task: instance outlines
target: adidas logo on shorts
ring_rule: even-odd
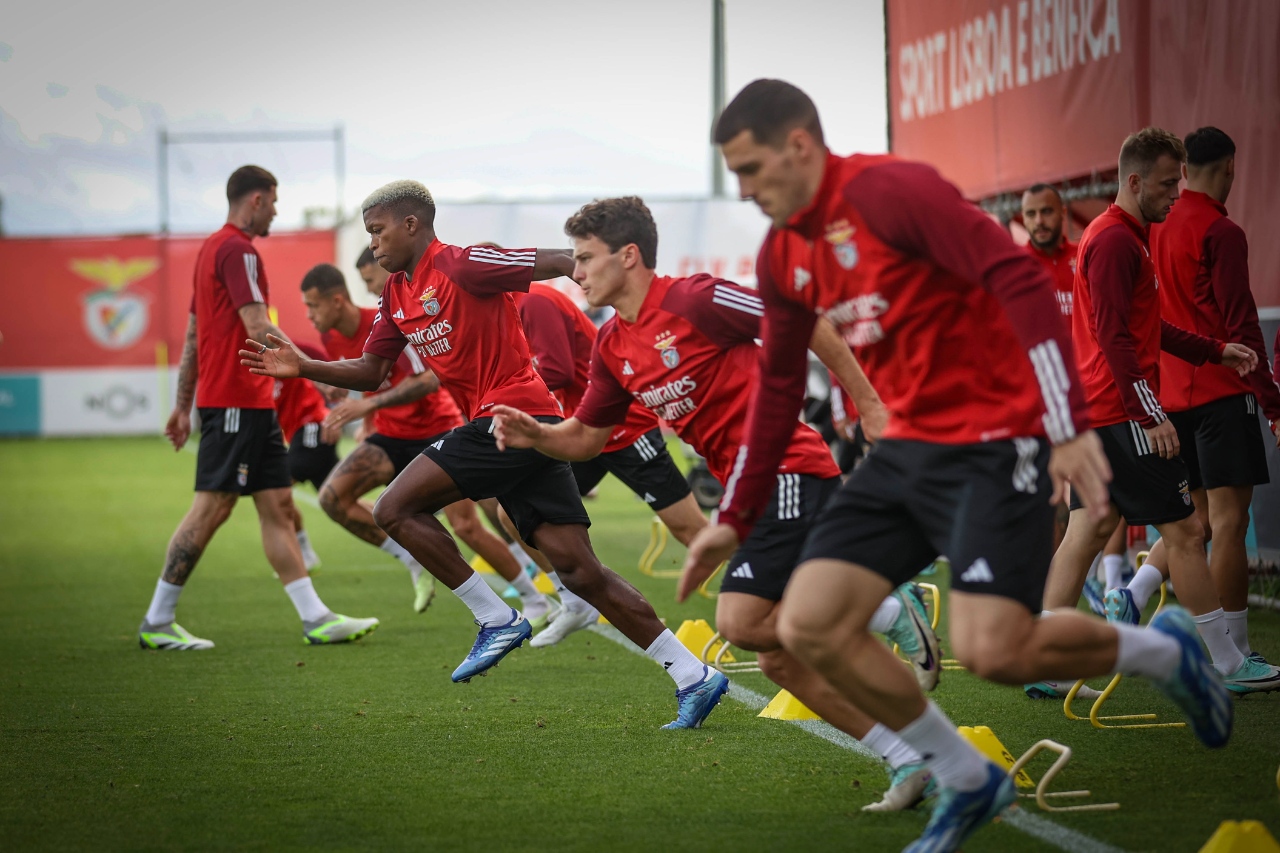
[[[989,565],[984,558],[978,558],[965,572],[961,574],[960,579],[967,583],[988,583],[993,581],[994,577]]]
[[[731,577],[742,579],[754,579],[754,575],[748,562],[744,562],[731,573]]]

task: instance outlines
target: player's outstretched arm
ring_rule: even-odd
[[[352,390],[369,391],[377,389],[390,371],[394,361],[367,352],[359,359],[349,359],[329,362],[311,359],[285,339],[269,333],[265,344],[250,339],[245,342],[247,348],[239,351],[241,361],[253,374],[282,379],[301,377]]]
[[[572,277],[575,264],[570,251],[566,249],[537,249],[532,276],[534,281],[544,280],[562,276]]]
[[[379,409],[403,405],[414,402],[438,390],[440,386],[439,380],[432,371],[425,372],[406,378],[389,390],[360,399],[347,398],[338,403],[329,413],[321,426],[329,428],[340,428],[353,421],[364,418]]]
[[[834,375],[853,401],[863,425],[864,432],[869,441],[877,441],[888,423],[888,410],[862,370],[852,352],[833,325],[823,317],[815,325],[809,347],[819,359]]]
[[[698,532],[688,546],[687,555],[677,587],[677,601],[682,602],[712,576],[718,567],[736,551],[740,543],[737,534],[732,526],[725,524],[712,524]]]
[[[523,411],[504,405],[498,405],[493,408],[494,434],[500,450],[534,448],[546,455],[567,461],[581,461],[593,458],[599,454],[607,442],[613,428],[592,428],[573,418],[554,424],[542,423]]]

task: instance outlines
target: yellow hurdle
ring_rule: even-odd
[[[678,569],[655,569],[655,564],[667,546],[668,538],[668,530],[659,518],[655,516],[651,519],[649,543],[641,555],[638,568],[641,573],[648,576],[658,578],[678,578],[682,572]]]
[[[1020,757],[1009,770],[1009,775],[1015,779],[1024,771],[1025,767],[1040,751],[1047,750],[1058,752],[1058,757],[1035,786],[1034,793],[1019,793],[1022,798],[1034,798],[1037,804],[1042,810],[1052,812],[1070,812],[1116,810],[1121,806],[1118,802],[1085,804],[1070,806],[1054,806],[1048,802],[1048,797],[1086,797],[1091,795],[1089,790],[1080,790],[1052,792],[1048,790],[1049,785],[1070,760],[1072,756],[1071,748],[1052,740],[1042,739],[1035,744]]]

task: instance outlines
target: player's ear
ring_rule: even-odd
[[[410,214],[404,218],[405,228],[409,235],[414,235],[418,229],[419,221],[416,215]]]

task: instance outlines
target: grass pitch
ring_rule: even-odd
[[[218,644],[210,653],[141,652],[134,634],[154,587],[169,535],[189,505],[195,456],[171,451],[158,439],[0,442],[0,845],[7,849],[185,850],[727,850],[900,849],[921,831],[926,814],[870,815],[858,811],[884,791],[885,775],[875,762],[727,699],[699,732],[660,731],[674,715],[673,686],[652,663],[595,633],[579,633],[554,648],[514,652],[490,677],[455,686],[447,677],[475,638],[467,610],[445,590],[425,615],[413,614],[408,576],[392,558],[356,540],[307,503],[298,501],[324,566],[314,575],[320,596],[339,613],[379,616],[382,628],[357,645],[305,647],[295,613],[262,556],[253,508],[244,501],[205,554],[179,606],[181,624]],[[1280,837],[1276,775],[1280,752],[1280,694],[1239,700],[1233,743],[1219,753],[1203,749],[1186,729],[1103,732],[1065,719],[1058,703],[1034,701],[961,672],[947,672],[935,697],[958,724],[989,724],[1014,754],[1045,736],[1071,745],[1076,755],[1060,784],[1123,803],[1119,812],[1049,816],[1028,805],[1056,846],[1005,822],[978,834],[966,851],[1099,850],[1195,851],[1225,819],[1260,819]],[[713,601],[674,602],[674,581],[642,577],[634,566],[648,539],[646,508],[615,481],[607,480],[589,509],[599,555],[645,592],[669,625],[713,615]],[[1176,710],[1145,684],[1129,678],[1107,709],[1114,714],[1153,711],[1176,720]],[[1280,659],[1280,615],[1254,611],[1250,630],[1256,647]],[[762,676],[734,674],[734,682],[768,696],[777,691]],[[673,544],[662,562],[673,569],[681,551]]]

